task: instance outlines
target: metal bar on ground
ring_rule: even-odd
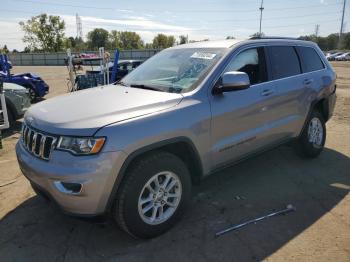
[[[284,209],[276,212],[274,212],[269,214],[255,219],[249,220],[240,224],[234,225],[228,228],[223,230],[216,233],[215,236],[218,237],[224,234],[237,229],[241,228],[250,224],[255,223],[264,219],[275,216],[288,213],[296,210],[297,209],[290,204]]]

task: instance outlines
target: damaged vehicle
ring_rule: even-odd
[[[204,177],[253,155],[292,141],[300,155],[309,158],[317,157],[324,148],[326,136],[326,123],[332,116],[336,98],[336,74],[316,44],[300,40],[276,38],[260,38],[241,41],[233,40],[191,43],[165,49],[142,64],[115,85],[102,86],[60,96],[32,106],[25,115],[21,138],[15,147],[20,168],[36,192],[53,200],[64,212],[80,216],[94,216],[109,213],[123,230],[134,237],[147,238],[158,236],[172,227],[183,214],[191,199],[191,185],[198,182]]]
[[[10,83],[3,83],[3,89],[5,97],[6,107],[7,105],[7,112],[10,128],[12,128],[17,120],[22,118],[24,114],[28,109],[31,105],[29,91],[25,88],[19,85],[14,84]],[[3,115],[0,115],[0,124],[3,123],[4,119]],[[0,110],[2,109],[2,105],[0,103]]]

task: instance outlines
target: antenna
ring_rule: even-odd
[[[261,5],[259,9],[260,11],[260,19],[259,32],[259,36],[261,36],[262,32],[261,33],[262,21],[262,14],[264,9],[263,4],[263,0],[261,0]]]
[[[83,38],[82,27],[82,22],[80,17],[77,13],[76,16],[76,22],[77,36],[76,34],[77,39],[81,39]]]

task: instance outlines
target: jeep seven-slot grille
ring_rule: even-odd
[[[57,140],[56,137],[47,135],[35,130],[31,128],[27,125],[23,123],[22,132],[22,140],[25,147],[28,151],[37,157],[45,160],[49,160],[50,158],[51,152],[53,149]]]

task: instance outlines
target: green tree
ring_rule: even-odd
[[[5,45],[1,48],[0,46],[0,53],[7,54],[9,53],[9,48],[8,50],[7,45]]]
[[[173,36],[168,36],[164,34],[158,34],[158,35],[154,37],[153,42],[153,48],[163,49],[166,48],[173,46],[175,43],[175,37]]]
[[[65,22],[58,16],[48,15],[44,13],[37,16],[35,16],[25,22],[22,21],[18,23],[25,34],[23,42],[27,43],[27,49],[31,51],[37,50],[44,51],[52,51],[56,52],[61,50],[63,46],[63,42],[65,26]]]
[[[350,32],[349,32],[343,35],[343,37],[342,44],[344,49],[350,49]]]
[[[96,28],[88,33],[87,37],[88,41],[87,40],[88,47],[95,50],[99,48],[100,47],[109,48],[109,33],[107,30],[100,28]]]
[[[63,43],[64,48],[66,49],[70,48],[75,50],[76,44],[76,39],[73,37],[67,37],[69,38],[64,38]]]
[[[174,46],[174,45],[176,41],[175,37],[171,35],[167,37],[167,46],[170,47]]]
[[[315,35],[311,35],[301,36],[298,38],[302,40],[312,41],[318,44],[321,49],[326,51],[327,50],[333,50],[338,48],[339,37],[339,33],[334,33],[324,37],[316,37]],[[343,35],[342,42],[340,48],[345,49],[350,48],[350,38],[348,41],[347,38],[349,33],[347,33]]]
[[[145,45],[145,49],[153,49],[154,48],[152,43],[146,43]]]
[[[180,45],[185,44],[188,42],[188,36],[182,35],[180,35],[179,38],[180,39],[179,43]]]
[[[252,38],[255,37],[255,38],[258,37],[263,37],[266,35],[262,32],[260,33],[258,32],[255,33],[249,36]]]
[[[127,49],[138,49],[143,48],[144,44],[142,40],[140,35],[135,32],[123,31],[119,32],[115,30],[112,30],[109,37],[112,45],[112,48]]]

